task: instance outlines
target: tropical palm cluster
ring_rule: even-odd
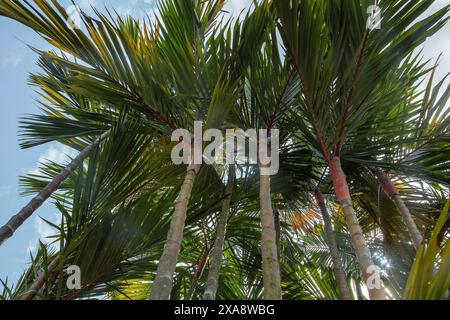
[[[8,239],[49,198],[60,213],[60,222],[45,221],[55,229],[49,243],[42,243],[17,284],[3,280],[2,299],[153,299],[268,299],[317,300],[336,299],[448,299],[450,283],[449,198],[450,172],[449,87],[447,79],[434,79],[438,63],[423,60],[419,47],[448,22],[449,5],[423,18],[434,0],[380,0],[382,22],[380,29],[367,28],[369,0],[260,0],[234,20],[223,9],[226,0],[160,0],[156,19],[140,20],[95,10],[95,18],[81,12],[82,27],[74,28],[64,7],[56,0],[0,0],[0,15],[17,21],[36,31],[54,47],[54,51],[37,50],[40,72],[30,76],[30,82],[40,92],[40,114],[24,117],[21,123],[21,147],[28,148],[55,141],[75,149],[78,155],[64,163],[42,162],[39,171],[21,178],[22,193],[35,198],[0,229],[0,244]],[[193,132],[194,121],[201,121],[206,129],[280,130],[280,171],[274,176],[261,175],[264,164],[176,165],[171,160],[173,130],[182,128]],[[81,271],[81,286],[75,290],[67,288],[69,266],[78,266]]]

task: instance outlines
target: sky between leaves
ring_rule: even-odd
[[[28,202],[29,198],[19,196],[18,176],[37,170],[37,165],[40,161],[49,160],[56,162],[64,162],[67,154],[72,154],[70,149],[55,143],[26,150],[20,150],[17,137],[18,129],[18,121],[20,117],[38,112],[37,95],[27,83],[29,73],[37,70],[35,63],[37,57],[27,45],[42,49],[52,48],[34,32],[15,22],[0,17],[0,117],[2,124],[0,128],[0,142],[2,154],[0,156],[0,224],[2,225],[14,214]],[[14,237],[0,247],[0,280],[8,277],[10,281],[15,282],[29,263],[30,252],[34,252],[37,248],[39,239],[44,242],[49,242],[45,238],[54,232],[39,216],[51,221],[58,221],[56,209],[49,203],[39,209],[36,215],[27,221],[19,230]],[[75,0],[82,10],[89,13],[91,5],[99,9],[107,8],[113,8],[121,15],[131,15],[135,17],[153,16],[156,5],[156,0]],[[434,60],[443,52],[436,79],[441,79],[450,69],[450,23],[441,31],[426,42],[423,52],[425,58]],[[250,6],[253,0],[228,0],[226,10],[236,17],[244,9]],[[450,0],[437,0],[426,15],[449,3]],[[61,0],[60,3],[67,7],[71,4],[70,0]]]

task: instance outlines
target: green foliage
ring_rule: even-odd
[[[450,245],[449,236],[446,227],[450,218],[450,199],[446,204],[436,225],[428,243],[421,246],[418,251],[416,259],[412,267],[404,295],[404,299],[411,300],[443,300],[448,299],[450,284]]]
[[[223,15],[224,0],[162,0],[156,21],[142,21],[96,12],[95,19],[82,14],[82,29],[68,28],[66,10],[55,0],[0,0],[0,16],[11,18],[35,30],[56,49],[37,52],[40,71],[29,78],[40,94],[41,113],[21,119],[21,144],[25,149],[56,140],[80,152],[102,133],[111,129],[111,134],[51,196],[60,218],[58,223],[46,221],[55,231],[48,245],[41,244],[26,271],[14,286],[5,279],[0,299],[19,299],[31,288],[40,270],[46,273],[44,286],[37,292],[36,299],[147,299],[160,257],[186,167],[172,164],[170,135],[175,128],[192,129],[194,120],[202,121],[205,128],[280,129],[280,172],[271,178],[272,204],[281,214],[281,268],[284,299],[339,299],[339,294],[321,219],[311,195],[319,184],[327,197],[345,275],[354,299],[365,299],[363,282],[341,209],[337,208],[326,163],[330,155],[340,153],[363,232],[378,264],[383,266],[383,281],[392,298],[421,299],[447,299],[449,276],[448,205],[438,219],[450,185],[448,78],[433,81],[437,65],[431,66],[415,50],[447,22],[449,5],[419,21],[433,0],[382,0],[382,30],[366,31],[368,1],[303,0],[254,2],[254,7],[235,21]],[[257,166],[238,165],[217,298],[221,299],[262,299],[263,293],[261,266],[259,203],[259,174]],[[196,278],[197,267],[214,236],[224,194],[225,166],[202,166],[191,195],[184,238],[174,280],[172,299],[184,299],[195,282],[198,288],[191,299],[201,299],[207,272]],[[388,170],[428,244],[421,247],[416,256],[403,222],[392,201],[381,192],[373,174],[373,168]],[[43,162],[38,172],[21,177],[22,194],[35,195],[64,168],[64,163]],[[82,268],[82,290],[70,291],[65,287],[65,267],[76,264]],[[49,266],[57,257],[60,263],[50,271]],[[419,88],[429,77],[425,91]],[[429,234],[436,220],[435,232]]]

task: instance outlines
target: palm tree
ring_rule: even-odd
[[[41,71],[30,78],[42,93],[43,114],[22,120],[23,148],[58,140],[82,153],[67,165],[43,162],[38,173],[21,177],[24,194],[37,195],[55,180],[60,182],[47,194],[61,214],[61,223],[47,222],[55,232],[50,245],[41,244],[30,265],[14,287],[3,281],[2,299],[76,299],[81,298],[148,299],[180,299],[310,299],[365,298],[361,292],[370,276],[366,267],[375,264],[383,266],[383,281],[392,298],[443,298],[448,284],[446,273],[449,242],[444,233],[448,208],[437,218],[448,197],[448,145],[448,91],[438,100],[441,81],[433,90],[429,84],[423,99],[418,84],[431,70],[411,52],[444,24],[448,6],[422,21],[413,23],[432,2],[419,0],[414,7],[391,0],[383,1],[383,31],[365,31],[366,4],[319,0],[309,1],[263,2],[235,23],[222,18],[223,1],[162,1],[157,21],[149,22],[97,14],[95,18],[82,15],[84,30],[67,28],[67,14],[57,1],[21,2],[17,0],[0,0],[0,15],[10,17],[38,31],[61,52],[38,52]],[[177,128],[192,129],[195,119],[208,128],[280,129],[280,170],[273,176],[264,175],[265,164],[230,166],[224,186],[224,166],[186,164],[182,166],[172,164],[170,134]],[[420,246],[413,266],[415,251],[409,242],[408,230],[390,198],[378,190],[377,169],[389,175],[410,210],[427,246]],[[64,268],[77,264],[83,272],[80,290],[68,290]],[[272,21],[278,15],[280,33],[287,51],[284,59]],[[369,289],[372,299],[383,298],[383,290]],[[436,230],[427,243],[427,233],[437,219]],[[54,179],[68,167],[71,174]],[[310,202],[312,192],[318,203]],[[321,192],[328,194],[326,205]],[[416,183],[416,177],[428,184]],[[329,191],[333,186],[337,199]]]
[[[397,118],[402,119],[401,126],[405,127],[410,121],[412,130],[404,130],[401,133],[402,140],[407,142],[397,144],[398,151],[391,157],[387,157],[388,164],[382,164],[384,169],[374,168],[374,172],[385,192],[393,201],[401,214],[406,224],[412,240],[416,249],[420,247],[423,241],[423,237],[416,224],[411,214],[409,209],[403,200],[398,189],[391,180],[388,173],[384,170],[391,172],[401,172],[407,170],[409,177],[417,176],[430,183],[437,182],[444,184],[448,183],[445,170],[448,159],[444,154],[437,158],[434,153],[429,151],[435,146],[442,148],[442,141],[448,133],[447,118],[448,111],[445,110],[445,105],[448,100],[448,93],[444,92],[441,96],[438,95],[444,83],[446,76],[433,88],[433,82],[437,64],[431,70],[430,79],[424,93],[423,98],[416,103],[409,103],[401,109],[409,109],[417,112],[421,115],[412,121],[404,116]]]
[[[262,260],[264,287],[264,296],[266,300],[281,300],[282,296],[281,287],[281,279],[277,243],[277,236],[275,228],[275,224],[271,202],[270,176],[266,174],[260,174],[260,198],[261,214],[262,236],[262,241],[261,245],[263,262]],[[260,170],[266,169],[262,165]]]
[[[183,62],[180,58],[185,59],[186,53],[191,53],[195,60],[190,62],[195,66],[190,72],[189,77],[179,78],[177,83],[180,87],[187,86],[185,94],[193,97],[197,122],[203,120],[201,115],[206,115],[205,128],[215,128],[220,127],[223,119],[235,103],[237,99],[238,88],[243,71],[248,63],[248,52],[260,46],[262,42],[260,35],[264,33],[268,19],[267,3],[257,7],[250,17],[248,13],[242,25],[243,34],[239,34],[241,26],[239,21],[233,26],[234,34],[233,39],[223,37],[223,31],[211,30],[222,9],[224,0],[207,2],[197,1],[193,3],[186,1],[181,5],[173,1],[166,2],[161,11],[163,19],[160,23],[162,33],[168,35],[182,29],[190,41],[186,43],[184,35],[181,39],[167,37],[170,58],[167,62],[173,65],[173,69],[178,68],[177,59],[173,57],[175,49],[180,48],[179,64]],[[171,225],[163,255],[160,260],[156,278],[152,288],[151,300],[169,299],[172,286],[172,278],[175,271],[177,258],[180,252],[181,243],[188,205],[195,178],[201,166],[192,162],[188,167],[186,176],[176,203]],[[214,56],[221,56],[221,47],[231,48],[231,52],[225,51],[225,58],[223,62],[209,57]],[[215,70],[217,79],[207,79],[211,69]],[[245,33],[250,31],[255,38],[251,41],[247,38],[250,33]],[[213,34],[207,39],[208,31]],[[186,17],[191,17],[192,21],[187,20]],[[175,25],[177,30],[171,30]],[[193,47],[191,43],[199,45]],[[218,34],[217,38],[213,35]]]
[[[268,20],[267,5],[261,5],[242,22],[236,22],[232,29],[233,37],[224,38],[224,27],[215,25],[225,1],[186,1],[182,3],[167,0],[161,3],[161,14],[156,27],[151,29],[149,33],[139,31],[139,23],[132,21],[124,21],[119,17],[115,23],[103,15],[98,13],[99,21],[83,15],[83,20],[88,36],[79,29],[72,30],[65,22],[69,18],[64,9],[57,2],[35,1],[36,6],[48,15],[41,15],[27,9],[31,4],[23,4],[18,1],[10,0],[0,3],[1,14],[19,21],[39,32],[52,44],[62,51],[74,56],[88,65],[69,61],[63,56],[57,56],[53,53],[46,53],[45,57],[52,60],[53,65],[63,65],[68,71],[64,83],[66,92],[79,94],[122,109],[125,104],[151,118],[152,124],[164,133],[179,127],[188,128],[193,126],[188,123],[189,119],[203,120],[199,118],[204,114],[207,127],[220,127],[221,118],[233,105],[233,95],[241,69],[245,68],[251,52],[261,44],[258,35],[263,34]],[[171,281],[179,251],[188,203],[194,182],[201,166],[192,164],[188,167],[175,208],[166,246],[162,256],[152,295],[152,299],[169,298]],[[185,115],[175,113],[175,109],[184,104],[192,107],[185,110]],[[184,98],[174,102],[170,100],[174,89]],[[135,77],[136,72],[142,75],[153,75]],[[193,119],[191,111],[196,114]]]
[[[410,229],[417,229],[416,222],[423,232],[431,225],[429,209],[417,205],[412,194],[425,200],[428,196],[422,190],[415,187],[410,191],[403,186],[418,177],[421,181],[434,185],[438,183],[444,185],[448,184],[446,170],[448,160],[446,155],[436,156],[436,153],[422,150],[419,158],[410,157],[409,154],[421,146],[430,147],[438,145],[442,148],[446,133],[445,124],[445,113],[441,113],[446,100],[447,92],[439,98],[437,93],[444,83],[442,82],[433,90],[431,85],[427,85],[427,92],[422,96],[422,91],[419,86],[424,77],[434,73],[435,68],[429,68],[426,62],[422,62],[419,54],[410,54],[398,68],[389,73],[389,86],[385,89],[390,95],[380,91],[374,99],[373,105],[383,106],[382,110],[366,118],[366,123],[355,132],[348,136],[343,155],[343,162],[346,163],[345,169],[348,174],[358,214],[367,230],[370,224],[370,230],[377,230],[384,239],[384,249],[386,257],[392,266],[387,272],[396,274],[395,286],[396,296],[400,296],[407,279],[402,276],[410,269],[415,254],[410,245]],[[387,178],[387,172],[397,182],[399,189],[390,182],[390,193],[398,194],[397,202],[402,201],[402,207],[407,209],[403,199],[413,208],[415,223],[409,215],[409,229],[401,220],[401,216],[407,216],[404,209],[400,217],[388,192],[385,197],[378,189],[381,184],[376,182],[378,170],[382,173],[383,179]],[[434,118],[433,124],[424,118]],[[430,96],[434,97],[432,102],[427,102]],[[398,193],[402,192],[402,199]],[[431,94],[432,89],[435,93]]]
[[[339,287],[340,297],[343,300],[349,300],[351,299],[346,279],[339,256],[339,251],[334,234],[332,227],[332,222],[326,206],[325,200],[323,194],[318,187],[315,192],[315,196],[317,204],[319,207],[324,221],[327,243],[330,250],[330,254],[332,259],[333,264],[333,268],[338,286]]]
[[[41,53],[40,66],[48,72],[49,76],[45,77],[34,75],[31,80],[41,87],[43,92],[49,96],[48,101],[63,109],[69,106],[94,112],[86,102],[84,97],[82,84],[77,90],[68,90],[67,86],[71,83],[68,79],[77,75],[81,72],[88,78],[94,76],[102,75],[103,82],[98,85],[113,84],[117,87],[123,86],[120,79],[116,79],[118,74],[125,74],[124,70],[127,66],[122,63],[112,64],[111,61],[119,59],[116,53],[114,45],[121,46],[121,41],[118,25],[109,22],[103,15],[98,23],[108,25],[109,29],[109,36],[116,38],[119,42],[106,42],[107,34],[101,34],[100,28],[96,29],[90,17],[83,17],[84,24],[92,37],[90,38],[79,30],[72,30],[66,22],[69,18],[65,10],[57,2],[53,2],[54,7],[47,1],[39,1],[35,2],[38,8],[48,13],[47,17],[34,13],[31,4],[23,4],[19,1],[1,1],[0,6],[0,15],[14,19],[25,24],[38,32],[59,49],[87,63],[90,67],[71,61],[65,56],[59,57],[53,52]],[[68,139],[79,136],[83,136],[93,132],[100,132],[100,137],[84,148],[76,158],[36,197],[4,226],[1,230],[1,242],[9,238],[24,221],[51,196],[61,184],[87,157],[109,134],[108,128],[104,129],[105,120],[108,122],[112,120],[96,118],[94,113],[90,115],[70,112],[63,119],[55,117],[51,106],[46,105],[48,111],[46,116],[39,116],[33,121],[24,121],[31,127],[35,125],[34,129],[39,132],[25,132],[25,136],[34,139],[23,144],[24,148],[55,140],[63,141],[74,146]],[[150,108],[150,113],[160,122],[172,126],[159,112]],[[89,120],[88,124],[81,124],[82,120]],[[65,64],[72,68],[62,68]],[[76,121],[68,117],[76,117]],[[121,20],[122,25],[126,24]],[[122,67],[121,71],[117,70]]]
[[[239,106],[231,116],[230,122],[236,126],[245,130],[255,128],[262,130],[267,130],[265,136],[259,136],[259,147],[265,145],[268,158],[279,150],[272,150],[271,134],[271,130],[275,129],[277,125],[281,125],[286,115],[283,111],[290,107],[298,91],[296,87],[297,82],[287,64],[282,62],[275,33],[271,31],[267,36],[265,47],[262,52],[257,54],[246,75],[244,88],[239,102]],[[272,163],[261,163],[261,152],[258,167],[259,165],[259,198],[262,234],[261,248],[264,289],[264,298],[270,300],[282,300],[281,279],[277,241],[277,235],[272,205],[271,174],[269,167]],[[281,137],[280,146],[290,140],[290,134]],[[295,149],[296,146],[289,145],[287,148]],[[296,155],[295,151],[290,154]]]
[[[220,271],[222,263],[223,248],[225,240],[226,230],[227,225],[230,215],[231,198],[233,194],[235,175],[236,170],[235,165],[230,165],[227,176],[227,182],[225,190],[225,198],[223,201],[221,212],[218,222],[217,229],[217,234],[213,246],[210,259],[211,259],[207,281],[205,287],[203,298],[205,300],[215,300],[218,288]]]
[[[432,3],[422,0],[419,6],[416,2],[407,10],[402,10],[404,3],[400,4],[395,1],[382,2],[383,31],[369,31],[366,27],[367,2],[356,5],[351,2],[307,1],[298,0],[290,2],[276,2],[275,6],[281,22],[280,30],[287,50],[287,54],[298,72],[303,92],[303,105],[304,123],[300,128],[321,153],[329,168],[337,197],[343,208],[364,279],[368,281],[375,265],[354,209],[347,180],[341,164],[342,148],[346,142],[346,138],[365,123],[365,118],[378,111],[381,106],[371,105],[371,99],[378,91],[382,91],[390,70],[394,69],[419,45],[433,32],[440,28],[445,22],[444,16],[449,11],[448,6],[431,16],[410,26]],[[371,299],[385,299],[385,291],[379,287],[369,289]],[[312,128],[314,135],[308,131]]]
[[[401,198],[399,194],[398,190],[395,186],[391,181],[386,173],[381,170],[376,170],[375,173],[383,189],[389,197],[393,200],[402,216],[405,223],[407,227],[413,241],[414,245],[417,249],[420,247],[423,241],[423,238],[415,223],[409,210]]]

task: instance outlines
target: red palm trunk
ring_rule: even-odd
[[[399,191],[391,181],[386,173],[381,170],[375,170],[375,173],[378,179],[380,184],[387,195],[390,197],[397,207],[405,223],[410,234],[412,240],[417,251],[421,245],[423,241],[423,237],[417,227],[408,208],[400,196]]]
[[[372,258],[371,253],[366,242],[363,232],[354,210],[347,181],[341,165],[340,157],[335,156],[332,160],[329,166],[331,175],[333,182],[336,195],[343,209],[346,221],[356,253],[361,271],[366,284],[368,284],[369,295],[372,300],[383,300],[387,298],[384,290],[381,286],[377,287],[371,286],[371,281],[375,275],[370,271],[374,270],[375,265]]]

